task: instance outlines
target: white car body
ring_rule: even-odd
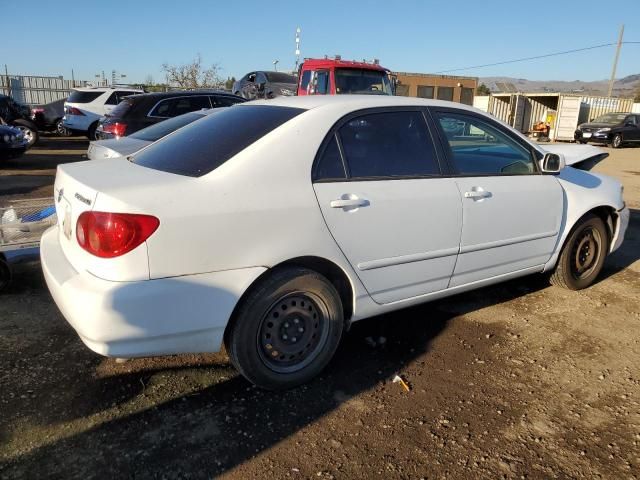
[[[129,95],[144,93],[143,90],[129,87],[84,87],[74,89],[71,94],[69,99],[64,103],[64,110],[63,125],[67,128],[79,132],[87,132],[94,124],[96,125],[100,118],[110,113],[120,101],[122,97]],[[73,97],[75,92],[85,93],[91,96],[90,101],[74,102]],[[81,113],[79,114],[70,114],[72,107]]]
[[[629,219],[618,180],[565,166],[559,175],[548,174],[480,176],[447,176],[401,179],[312,182],[314,160],[330,129],[343,117],[369,108],[450,108],[497,123],[495,119],[478,110],[460,104],[401,97],[373,96],[306,96],[253,102],[230,107],[229,111],[253,106],[298,108],[306,110],[254,142],[214,170],[196,178],[143,167],[123,158],[59,165],[56,178],[55,195],[59,224],[44,233],[41,244],[42,265],[48,287],[61,311],[88,347],[102,355],[124,357],[219,351],[227,323],[244,293],[262,276],[285,262],[307,265],[319,262],[332,265],[347,281],[350,322],[524,275],[553,269],[566,235],[584,214],[600,207],[610,213],[611,252],[620,246]],[[74,230],[80,213],[90,210],[154,215],[160,219],[160,227],[146,241],[125,255],[108,259],[96,257],[79,247]],[[507,126],[503,126],[543,156],[544,150]],[[147,148],[167,145],[174,133]]]

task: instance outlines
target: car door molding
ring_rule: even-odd
[[[552,237],[556,237],[560,233],[556,230],[541,233],[509,238],[507,239],[465,246],[461,246],[460,253],[461,254],[491,249],[510,245]]]
[[[360,271],[364,271],[398,265],[451,256],[459,254],[459,247],[454,247],[428,252],[404,255],[400,256],[381,259],[358,263],[357,266]]]

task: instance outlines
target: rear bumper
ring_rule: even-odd
[[[100,279],[87,272],[77,272],[67,260],[60,245],[57,226],[46,231],[41,240],[41,261],[46,283],[57,305],[66,319],[90,349],[102,355],[120,357],[137,357],[186,353],[216,352],[220,349],[224,331],[230,316],[240,296],[266,268],[259,267],[136,282],[114,282]]]

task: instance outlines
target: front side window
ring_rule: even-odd
[[[200,120],[192,123],[161,139],[130,157],[132,162],[145,167],[185,176],[199,177],[212,171],[261,138],[303,112],[303,109],[263,105],[243,105],[237,107],[217,109]]]
[[[311,81],[312,85],[310,92],[312,94],[329,94],[330,92],[329,88],[330,82],[330,72],[327,70],[321,70],[315,71]]]
[[[633,115],[631,115],[626,119],[625,123],[630,123],[634,125],[637,125],[637,117]]]
[[[309,84],[310,79],[311,75],[311,70],[307,70],[302,73],[302,74],[300,86],[302,90],[306,91]]]
[[[439,174],[439,168],[432,140],[422,113],[418,111],[400,111],[379,113],[364,115],[350,120],[338,130],[350,176],[354,178],[365,178],[407,176],[411,177],[435,175]]]
[[[437,119],[450,148],[450,156],[458,173],[465,175],[504,175],[531,174],[537,172],[530,150],[502,131],[480,118],[466,114],[437,113]]]
[[[372,94],[393,95],[391,83],[386,72],[377,70],[356,69],[348,68],[337,68],[335,71],[336,94]]]

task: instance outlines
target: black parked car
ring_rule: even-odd
[[[225,107],[245,101],[243,98],[215,90],[194,90],[190,91],[178,91],[132,95],[125,98],[113,109],[109,115],[101,119],[95,134],[98,139],[107,139],[126,136],[141,129],[170,118],[190,112],[205,109]]]
[[[31,108],[31,118],[32,120],[40,131],[44,131],[55,132],[65,137],[71,133],[67,130],[62,123],[62,119],[64,115],[64,104],[67,99],[61,99],[42,105],[37,105]]]
[[[0,161],[13,158],[17,158],[25,152],[27,148],[27,142],[24,138],[22,131],[17,128],[6,125],[0,125]]]
[[[9,96],[0,94],[0,124],[4,122],[21,130],[28,143],[28,149],[38,141],[38,128],[30,118],[31,112],[29,107],[18,103]]]
[[[590,122],[579,125],[574,134],[575,141],[581,143],[586,143],[590,142],[597,143],[608,144],[615,148],[619,148],[625,143],[640,143],[640,114],[618,113],[608,113],[598,117]]]
[[[291,96],[295,95],[297,88],[297,76],[282,72],[260,71],[255,71],[247,74],[239,80],[235,82],[232,88],[233,93],[246,99],[251,100],[258,98],[273,98],[279,96]]]

